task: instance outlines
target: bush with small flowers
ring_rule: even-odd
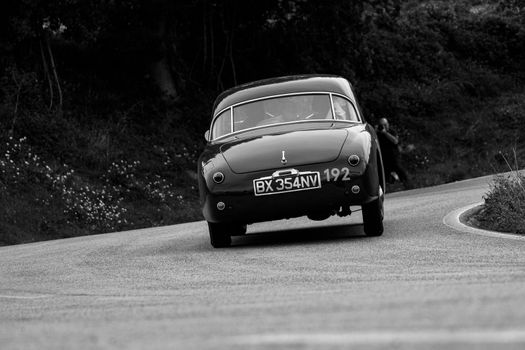
[[[17,139],[10,137],[0,143],[0,185],[4,193],[13,195],[26,190],[28,186],[33,186],[38,184],[46,189],[47,198],[34,197],[34,205],[48,207],[51,199],[57,199],[61,204],[66,223],[97,232],[116,229],[128,223],[124,216],[126,209],[122,204],[123,199],[111,187],[96,185],[83,181],[66,165],[50,165],[38,155],[34,151],[25,137]]]
[[[0,190],[3,194],[0,198],[0,232],[2,225],[11,223],[16,227],[23,226],[25,230],[32,232],[32,236],[23,238],[6,238],[0,233],[0,243],[17,243],[34,239],[53,238],[81,234],[106,232],[121,229],[170,224],[198,217],[198,207],[194,198],[188,198],[196,192],[195,186],[184,186],[184,174],[172,160],[169,151],[161,147],[153,147],[162,151],[157,161],[164,165],[156,170],[162,174],[154,174],[151,167],[147,168],[138,160],[115,160],[95,176],[89,176],[84,172],[75,170],[66,164],[60,164],[45,159],[36,152],[25,137],[19,138],[0,136]],[[190,154],[184,148],[183,153]],[[30,220],[30,216],[39,217]],[[176,154],[173,159],[178,159]]]
[[[161,176],[156,174],[152,175],[148,174],[142,176],[138,176],[139,168],[142,165],[140,161],[129,162],[125,160],[121,160],[112,162],[104,175],[105,183],[116,192],[121,193],[125,196],[133,198],[141,197],[159,203],[167,203],[171,199],[179,197],[174,186],[167,180]]]

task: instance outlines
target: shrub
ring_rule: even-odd
[[[150,226],[163,225],[200,218],[192,180],[183,171],[175,171],[181,165],[178,161],[192,156],[193,152],[183,147],[175,154],[164,147],[153,145],[159,159],[154,162],[149,159],[139,160],[115,160],[104,169],[90,172],[48,159],[29,143],[27,137],[17,138],[0,134],[0,245],[71,236]]]
[[[508,175],[503,175],[497,176],[492,184],[489,192],[484,196],[485,204],[482,210],[476,218],[480,223],[483,228],[504,232],[508,232],[521,234],[525,234],[525,175],[516,171]]]
[[[123,199],[119,196],[119,192],[110,186],[94,184],[86,181],[66,165],[50,164],[39,156],[27,142],[25,137],[18,139],[11,137],[0,143],[0,188],[5,196],[16,197],[22,194],[37,190],[41,193],[39,197],[30,195],[33,203],[28,206],[38,210],[33,210],[44,213],[47,211],[56,210],[57,205],[62,208],[62,214],[57,221],[64,221],[68,224],[87,229],[96,232],[113,230],[121,227],[127,223],[124,217],[126,210],[122,204]],[[13,216],[18,211],[4,208],[9,221],[16,220]],[[30,216],[31,210],[27,210]]]

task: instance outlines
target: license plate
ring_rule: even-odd
[[[253,180],[254,192],[256,196],[268,195],[316,189],[321,187],[321,178],[319,172],[300,172],[279,176],[274,175]]]

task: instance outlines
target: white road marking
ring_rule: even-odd
[[[52,295],[1,295],[0,293],[0,299],[37,299],[50,297]]]
[[[456,230],[464,232],[476,234],[484,236],[517,240],[525,240],[525,236],[521,236],[516,234],[507,233],[503,233],[481,229],[476,228],[466,225],[460,221],[460,216],[468,211],[473,209],[484,203],[480,202],[478,203],[472,204],[455,210],[446,215],[443,219],[443,223],[448,226]]]
[[[377,331],[342,333],[303,333],[281,334],[259,334],[234,337],[235,344],[250,345],[333,345],[380,344],[401,343],[424,344],[446,343],[444,344],[457,343],[475,344],[484,343],[514,343],[525,343],[525,330],[490,330],[477,329],[473,330],[432,330],[410,331]]]

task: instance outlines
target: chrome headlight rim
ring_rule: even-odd
[[[360,161],[361,161],[359,156],[355,154],[353,154],[349,156],[347,160],[350,166],[355,167],[359,165]]]
[[[212,175],[212,179],[216,184],[220,184],[224,182],[225,178],[225,174],[219,171],[217,172],[216,172]]]

